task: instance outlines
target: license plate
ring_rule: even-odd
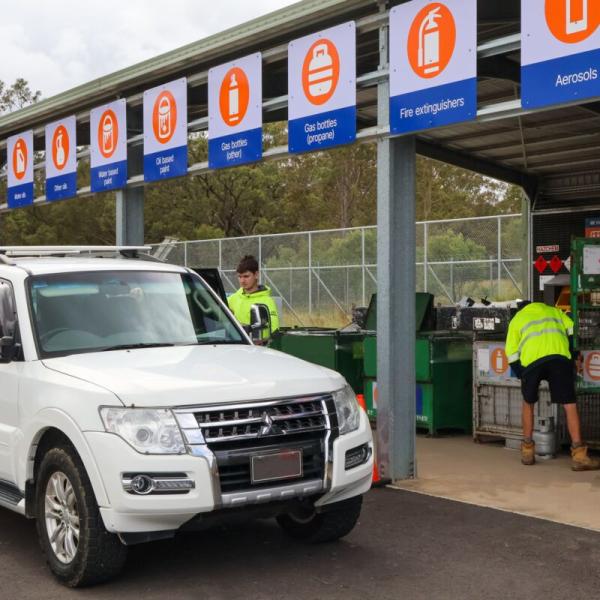
[[[289,450],[281,452],[262,455],[256,455],[251,457],[251,477],[252,483],[260,483],[270,481],[274,481],[301,477],[303,473],[302,464],[302,450]]]

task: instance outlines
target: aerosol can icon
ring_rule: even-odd
[[[588,0],[565,0],[566,8],[566,34],[572,34],[588,30]]]
[[[440,71],[440,29],[438,21],[442,18],[440,11],[441,7],[439,6],[430,11],[423,20],[420,26],[419,31],[418,66],[423,69],[426,74],[436,73]]]

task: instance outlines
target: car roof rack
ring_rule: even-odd
[[[8,258],[41,257],[57,257],[91,255],[97,256],[109,254],[115,254],[122,258],[140,259],[162,261],[151,256],[149,253],[153,248],[150,246],[0,246],[0,260],[6,264],[15,264]]]

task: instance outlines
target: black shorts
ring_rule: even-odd
[[[521,382],[522,392],[525,402],[531,404],[535,404],[538,400],[538,394],[540,383],[544,380],[549,383],[551,402],[559,404],[570,404],[576,402],[575,387],[575,376],[573,364],[570,360],[563,357],[557,357],[545,361],[527,368],[524,372]]]

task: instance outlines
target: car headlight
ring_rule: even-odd
[[[339,427],[339,431],[341,435],[354,431],[359,428],[360,420],[360,408],[357,401],[356,396],[352,388],[348,385],[338,391],[333,393],[333,398],[335,403]]]
[[[183,439],[173,413],[167,409],[142,409],[105,407],[100,410],[101,417],[108,432],[115,433],[139,452],[145,454],[181,454],[186,452]]]

